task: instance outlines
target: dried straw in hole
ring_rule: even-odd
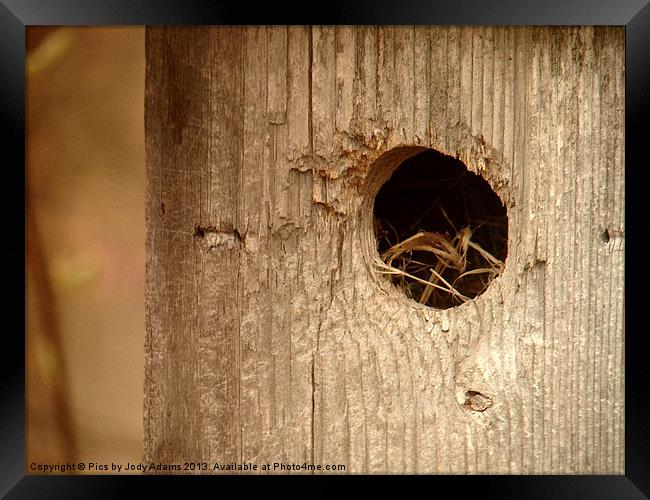
[[[376,266],[378,272],[390,276],[393,283],[408,296],[419,303],[442,309],[459,305],[483,293],[493,279],[503,271],[504,263],[487,250],[477,241],[472,240],[473,232],[483,225],[499,227],[503,221],[487,218],[479,223],[473,230],[468,226],[457,230],[441,206],[441,212],[455,232],[453,236],[437,232],[420,231],[401,241],[397,232],[387,221],[375,220],[378,239],[383,237],[390,246],[381,253],[381,259],[377,259]]]

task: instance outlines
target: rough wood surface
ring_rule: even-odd
[[[147,247],[146,313],[145,459],[156,462],[345,464],[350,472],[623,474],[624,470],[624,326],[623,322],[624,172],[624,29],[620,27],[252,27],[148,28],[146,37]],[[509,208],[509,244],[505,270],[485,294],[457,308],[439,311],[413,303],[373,271],[372,198],[401,160],[419,151],[416,147],[430,147],[463,160],[470,170],[484,175]]]

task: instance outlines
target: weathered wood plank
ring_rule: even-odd
[[[263,405],[259,402],[273,400],[271,370],[267,361],[270,353],[269,338],[265,333],[265,324],[270,321],[270,309],[255,310],[255,303],[266,298],[268,286],[268,257],[259,258],[243,252],[241,256],[241,312],[239,329],[241,361],[240,401],[242,420],[240,433],[241,455],[237,460],[244,460],[260,455],[265,447],[265,436],[270,430],[272,417],[270,404]],[[267,79],[267,56],[268,34],[264,27],[245,27],[244,102],[243,130],[246,140],[243,152],[240,216],[242,220],[242,231],[249,246],[259,245],[268,232],[271,218],[269,178],[273,175],[268,166],[269,122],[268,118],[269,86]]]
[[[414,53],[413,57],[414,61],[414,108],[413,112],[414,132],[414,136],[417,144],[431,144],[430,119],[430,102],[431,98],[430,91],[431,87],[430,72],[430,66],[431,58],[430,54],[431,46],[430,36],[431,32],[428,26],[414,28],[414,38],[413,45]]]
[[[351,131],[354,137],[360,137],[363,143],[374,147],[378,139],[376,114],[377,104],[377,42],[378,38],[377,33],[378,27],[359,27],[355,29],[357,36],[355,64],[354,107],[354,121]]]
[[[289,27],[147,29],[147,369],[145,395],[146,459],[156,461],[275,462],[346,465],[348,472],[519,473],[621,474],[624,466],[623,306],[624,190],[623,135],[624,31],[614,27]],[[372,196],[398,163],[418,150],[391,149],[404,146],[431,147],[461,160],[489,181],[508,207],[508,254],[505,270],[484,295],[451,310],[433,310],[409,300],[373,271]],[[467,390],[488,396],[491,404],[479,412],[465,403]]]
[[[335,59],[336,75],[336,127],[337,131],[350,131],[354,108],[354,73],[356,66],[356,32],[354,28],[349,26],[335,27],[336,53]]]
[[[277,124],[283,124],[286,118],[287,92],[287,31],[286,27],[274,26],[264,31],[268,38],[268,61],[267,92],[267,103],[268,119],[270,123]]]

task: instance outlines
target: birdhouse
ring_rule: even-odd
[[[147,28],[146,40],[147,249],[146,304],[145,453],[148,463],[207,463],[199,472],[405,473],[622,474],[623,466],[624,29],[620,27],[445,27],[428,26],[254,27]]]

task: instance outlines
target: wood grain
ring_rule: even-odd
[[[624,466],[623,250],[624,246],[624,30],[618,27],[295,27],[148,28],[146,36],[147,251],[146,312],[145,460],[159,462],[344,464],[347,472],[390,473],[623,474]],[[509,242],[505,271],[481,297],[450,310],[433,310],[409,300],[373,270],[372,199],[402,159],[429,147],[459,158],[489,181],[509,209]]]

